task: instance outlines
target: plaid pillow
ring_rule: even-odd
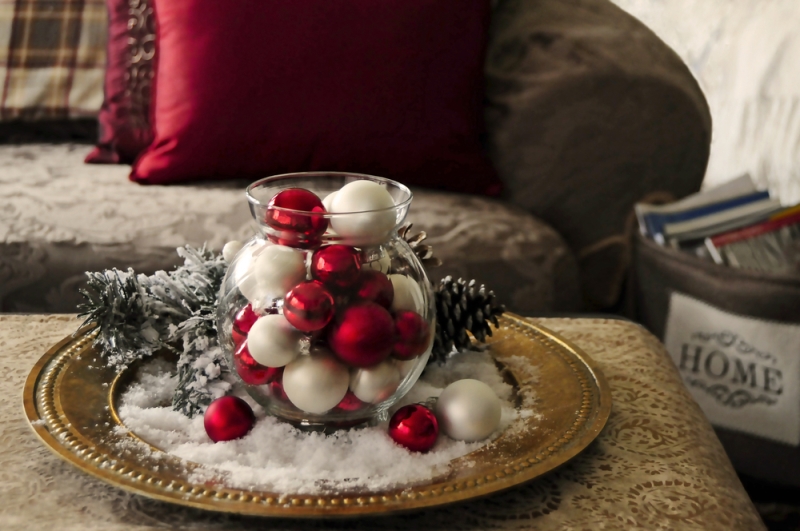
[[[0,83],[0,120],[23,119],[50,119],[95,116],[103,100],[103,82],[106,59],[107,18],[104,0],[0,0]]]

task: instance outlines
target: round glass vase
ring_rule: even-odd
[[[251,212],[260,230],[232,259],[221,288],[217,322],[220,345],[225,349],[231,372],[240,379],[248,393],[270,414],[295,425],[330,430],[385,420],[391,407],[410,390],[425,367],[432,348],[435,329],[435,306],[432,288],[420,260],[397,232],[406,217],[413,193],[404,185],[381,177],[339,172],[308,172],[269,177],[250,184],[246,193]],[[322,204],[330,201],[329,195],[358,180],[375,182],[391,199],[391,207],[351,212],[329,213]],[[305,208],[287,208],[281,198],[292,196]],[[352,185],[343,192],[352,197]]]

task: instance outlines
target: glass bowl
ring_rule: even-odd
[[[334,172],[310,172],[274,176],[260,180],[247,187],[247,201],[260,230],[232,259],[222,286],[217,321],[218,336],[232,371],[243,383],[248,393],[272,415],[299,426],[334,429],[385,420],[389,408],[409,391],[426,365],[433,344],[435,311],[432,288],[420,260],[396,231],[405,220],[413,195],[406,186],[388,179],[361,174]]]

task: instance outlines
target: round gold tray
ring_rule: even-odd
[[[24,388],[24,406],[29,422],[40,439],[60,457],[84,471],[122,489],[156,499],[208,510],[274,517],[331,517],[389,513],[437,506],[491,494],[523,483],[550,471],[577,455],[599,434],[611,411],[611,396],[605,379],[590,357],[549,330],[506,313],[490,342],[492,354],[515,387],[518,403],[531,405],[538,414],[519,421],[523,429],[510,429],[486,446],[451,462],[450,473],[424,484],[391,490],[351,492],[331,495],[283,495],[267,492],[238,490],[211,483],[193,483],[188,479],[196,464],[132,443],[131,436],[113,428],[122,423],[115,413],[117,398],[131,370],[116,375],[91,345],[94,332],[82,330],[51,348],[34,366]]]

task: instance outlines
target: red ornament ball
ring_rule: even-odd
[[[375,303],[388,309],[392,303],[394,295],[394,290],[393,285],[388,276],[379,271],[370,269],[366,269],[361,272],[356,289],[356,295],[359,299]]]
[[[250,406],[243,400],[234,396],[224,396],[213,401],[208,407],[204,415],[204,426],[208,435],[214,442],[227,441],[239,438],[248,433],[255,423],[255,416]]]
[[[311,332],[320,330],[326,326],[333,316],[334,312],[334,298],[321,282],[313,280],[300,283],[290,290],[285,297],[283,311],[286,318],[292,326],[303,332]]]
[[[312,255],[310,269],[312,277],[324,283],[330,290],[343,290],[351,287],[358,279],[361,268],[360,255],[353,247],[342,245],[330,245],[319,249]]]
[[[427,452],[436,442],[439,431],[437,419],[431,410],[420,404],[412,404],[400,408],[390,419],[388,431],[391,438],[398,444],[412,451],[421,452]]]
[[[282,366],[281,371],[281,378],[274,379],[269,385],[269,393],[273,400],[277,400],[290,403],[288,398],[283,387],[282,380],[282,373],[284,368]]]
[[[370,367],[384,360],[391,352],[394,341],[394,323],[390,314],[386,309],[374,303],[362,303],[348,307],[339,315],[330,331],[328,338],[329,345],[332,350],[343,362],[356,367]]]
[[[278,193],[269,201],[265,220],[266,224],[280,233],[271,237],[279,243],[295,246],[301,246],[305,241],[311,244],[317,242],[328,227],[328,221],[322,214],[326,212],[322,202],[314,193],[302,188],[289,188]]]
[[[356,397],[352,391],[348,390],[345,396],[335,408],[335,410],[344,411],[356,411],[363,408],[370,404],[367,404]]]
[[[251,305],[249,303],[237,313],[234,318],[234,326],[242,333],[246,334],[248,333],[259,316],[254,311]]]
[[[430,338],[430,327],[423,317],[415,312],[411,311],[400,311],[396,313],[394,323],[396,340],[393,349],[393,357],[402,360],[409,360],[414,358],[425,352],[428,346]]]
[[[282,371],[283,367],[267,367],[260,364],[253,359],[249,351],[246,342],[239,346],[234,355],[234,365],[237,373],[244,382],[251,385],[261,385],[269,383],[278,377]]]

